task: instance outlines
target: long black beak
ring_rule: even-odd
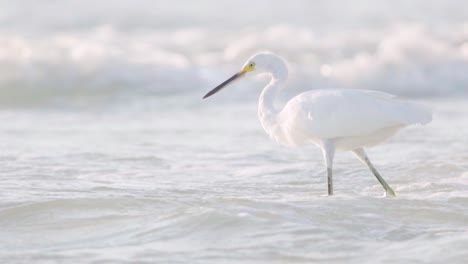
[[[243,71],[242,71],[235,74],[231,77],[213,89],[206,94],[203,98],[204,99],[218,92],[225,87],[230,83],[237,79],[241,77],[247,72]]]

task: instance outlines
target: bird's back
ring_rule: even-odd
[[[401,127],[413,124],[424,124],[431,121],[431,112],[418,105],[394,99],[392,95],[377,91],[342,89],[328,89],[324,90],[314,90],[302,93],[290,100],[278,116],[278,129],[283,133],[283,143],[287,145],[297,145],[308,139],[327,139],[365,136],[386,128]]]

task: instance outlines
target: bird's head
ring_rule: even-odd
[[[272,53],[266,52],[262,52],[254,55],[246,61],[241,70],[206,94],[203,99],[208,97],[216,93],[234,81],[242,78],[248,75],[269,74],[273,75],[276,78],[280,78],[284,79],[287,78],[287,73],[288,73],[286,64],[282,58]]]

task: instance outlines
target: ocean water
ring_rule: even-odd
[[[382,1],[356,0],[343,7],[343,1],[184,1],[169,4],[165,1],[0,1],[0,263],[465,263],[468,255],[468,4],[463,1]],[[267,138],[256,117],[256,102],[265,78],[245,79],[208,100],[200,100],[204,94],[240,68],[245,59],[259,50],[270,50],[286,58],[290,68],[290,81],[278,100],[285,101],[298,92],[318,88],[362,88],[386,91],[431,107],[434,112],[434,121],[426,126],[406,128],[383,145],[367,150],[370,158],[398,195],[393,198],[384,197],[384,191],[372,174],[349,153],[338,153],[335,160],[335,196],[327,197],[325,170],[320,151],[312,145],[296,148],[283,148]]]

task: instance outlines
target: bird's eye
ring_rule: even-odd
[[[250,66],[252,68],[256,65],[254,63],[250,63],[249,67]]]

